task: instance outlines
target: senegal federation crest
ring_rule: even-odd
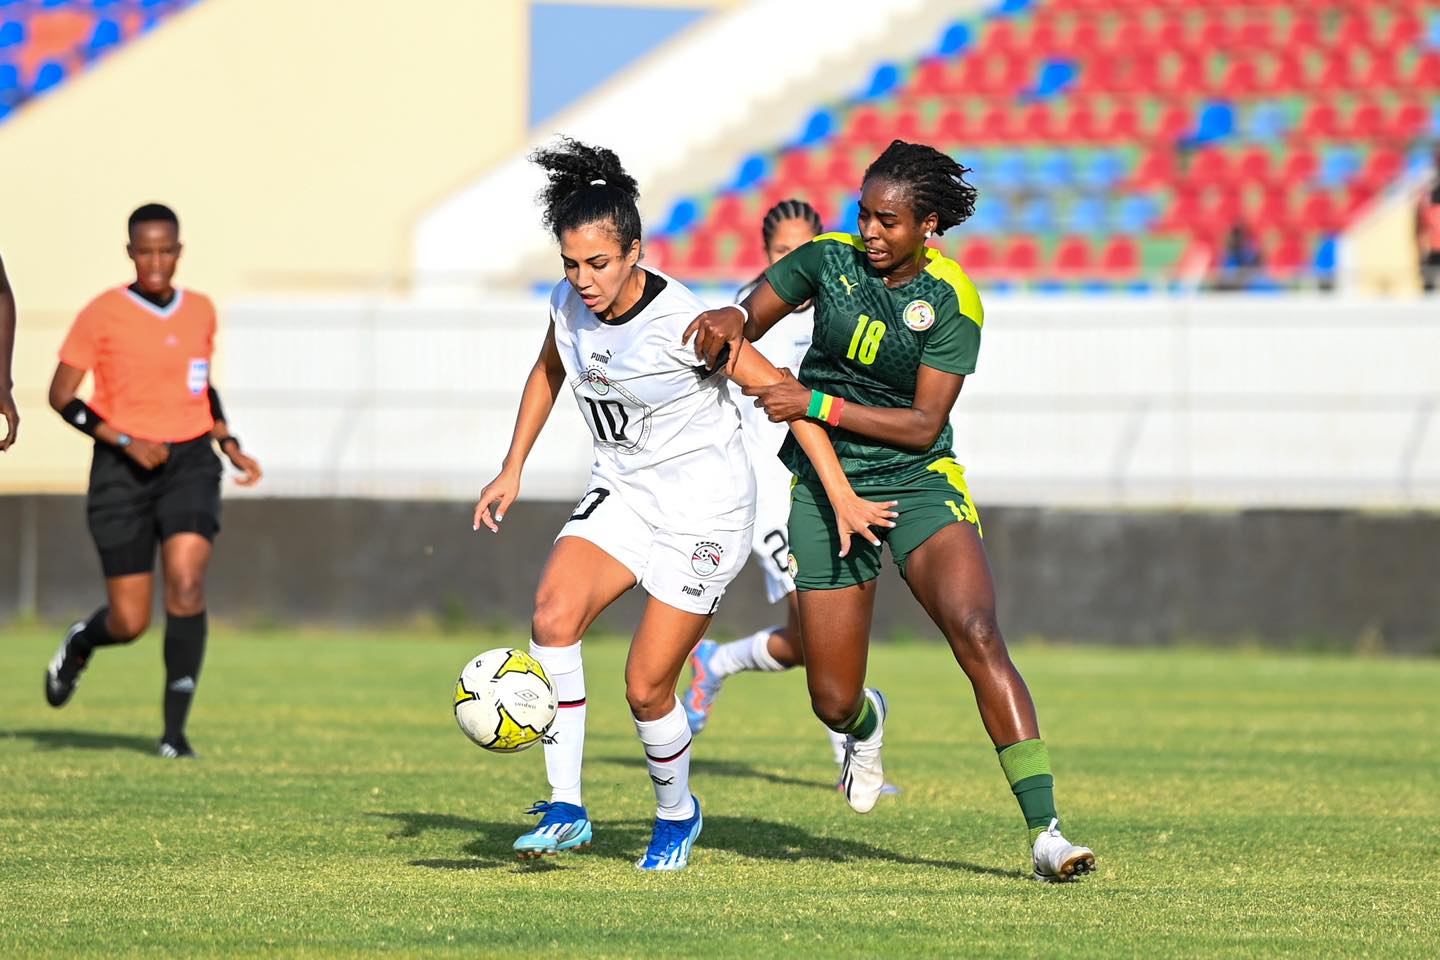
[[[718,543],[707,541],[698,542],[692,553],[691,563],[693,570],[697,576],[706,577],[713,575],[717,570],[723,557],[723,549]]]
[[[922,332],[929,329],[935,321],[935,314],[933,306],[926,300],[914,300],[906,306],[903,316],[904,322],[909,329],[916,332]]]

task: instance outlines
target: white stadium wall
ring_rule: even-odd
[[[996,298],[990,301],[979,370],[967,383],[955,413],[957,450],[980,504],[1142,507],[1334,506],[1440,508],[1440,329],[1431,304],[1315,298],[1075,299]],[[329,302],[250,301],[230,305],[225,329],[226,402],[236,429],[267,466],[266,495],[469,498],[494,474],[507,447],[520,388],[541,342],[547,311],[542,298],[484,304],[420,304],[396,300]],[[526,470],[523,498],[568,500],[581,494],[590,459],[590,437],[568,396],[562,396]]]

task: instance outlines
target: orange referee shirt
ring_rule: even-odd
[[[95,389],[89,405],[114,428],[136,437],[159,442],[187,441],[210,432],[214,425],[207,394],[216,323],[214,307],[206,296],[178,287],[168,307],[159,308],[122,286],[103,292],[79,313],[60,350],[61,362],[94,373]]]

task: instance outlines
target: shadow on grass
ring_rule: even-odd
[[[37,750],[54,751],[72,749],[99,750],[129,750],[145,753],[155,753],[159,738],[136,735],[76,730],[50,729],[0,731],[0,738],[28,739],[34,743]]]
[[[706,816],[704,829],[696,849],[726,850],[747,858],[764,861],[846,863],[874,861],[965,872],[1008,879],[1023,876],[1019,873],[962,861],[908,856],[855,840],[813,835],[793,825],[745,817]],[[471,835],[458,849],[471,859],[424,859],[408,861],[411,866],[451,870],[479,870],[519,864],[533,870],[564,869],[562,860],[516,861],[510,843],[526,828],[522,822],[493,823],[444,814],[397,812],[370,815],[393,820],[400,826],[388,836],[393,840],[419,837],[430,831],[458,832]],[[650,837],[651,821],[607,820],[596,825],[597,845],[577,855],[632,862],[642,853]]]
[[[835,791],[834,780],[796,778],[759,769],[746,763],[728,760],[702,759],[698,757],[692,760],[692,776],[702,779],[707,776],[715,776],[746,779],[755,779],[774,784],[812,788],[828,791]],[[594,758],[590,761],[646,769],[646,761],[640,756],[605,756]]]

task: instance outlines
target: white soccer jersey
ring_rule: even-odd
[[[754,520],[755,482],[741,435],[740,418],[722,373],[706,376],[691,347],[682,343],[683,332],[706,306],[678,281],[646,267],[665,282],[664,289],[636,315],[621,324],[602,322],[584,303],[567,280],[554,287],[550,303],[557,347],[582,418],[594,435],[593,479],[602,481],[654,527],[671,531],[746,530]]]

